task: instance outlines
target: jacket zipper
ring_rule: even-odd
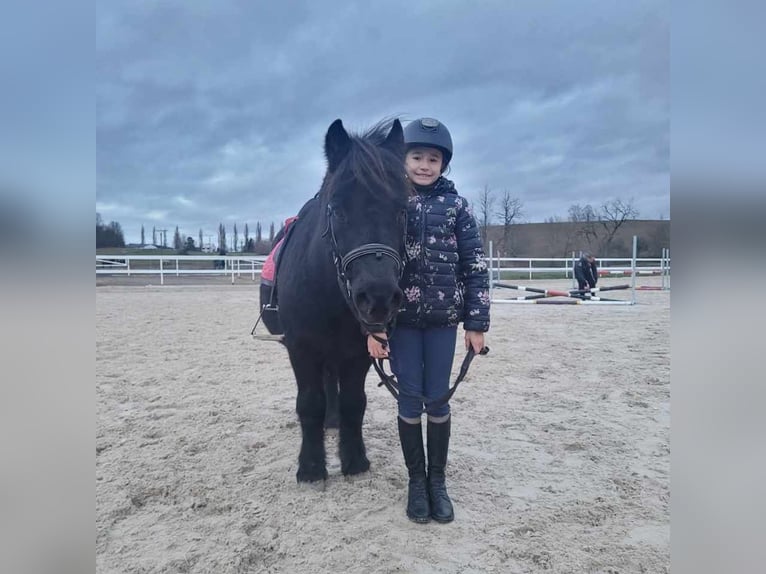
[[[425,207],[427,196],[421,195],[422,199],[421,212],[421,247],[422,267],[420,275],[420,282],[421,300],[419,318],[419,322],[422,327],[426,327],[425,309],[424,311],[425,301],[425,293],[426,289],[425,274],[427,270],[426,241],[426,214]]]

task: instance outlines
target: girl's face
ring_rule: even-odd
[[[413,183],[423,186],[428,186],[434,183],[440,176],[441,172],[443,157],[442,153],[439,149],[427,147],[415,147],[408,151],[405,158],[405,169],[408,177]]]

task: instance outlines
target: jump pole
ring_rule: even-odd
[[[632,301],[624,300],[585,300],[573,298],[563,299],[540,298],[540,299],[529,300],[503,299],[493,300],[491,304],[536,304],[559,305],[597,305],[601,306],[610,305],[633,305]]]
[[[638,238],[635,234],[633,237],[632,268],[631,289],[631,303],[635,304],[636,299],[635,294],[636,272],[637,246]]]
[[[542,294],[548,296],[561,296],[565,297],[569,296],[569,292],[563,291],[545,289],[514,285],[506,285],[498,282],[495,286],[497,287],[522,291],[528,291],[532,293]]]
[[[575,251],[572,251],[572,287],[573,289],[577,287],[577,282],[575,276],[575,268],[576,262],[575,255]]]
[[[596,287],[585,289],[574,289],[569,292],[569,294],[583,294],[603,292],[603,291],[622,290],[629,289],[631,285],[625,284],[619,285],[600,287]]]
[[[492,240],[489,243],[489,299],[491,302],[493,298],[493,293],[495,286],[495,280],[494,278],[495,274],[494,269],[492,265]],[[497,276],[497,280],[500,281],[500,272],[498,269]]]

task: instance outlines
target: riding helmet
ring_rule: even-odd
[[[404,129],[404,138],[407,149],[420,146],[437,148],[442,151],[443,157],[442,173],[446,169],[451,160],[453,153],[453,148],[452,139],[449,131],[445,125],[433,118],[426,117],[414,120],[407,125]]]

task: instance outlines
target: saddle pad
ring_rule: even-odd
[[[298,218],[296,215],[285,219],[285,224],[284,235],[274,246],[263,265],[261,276],[262,282],[266,283],[273,284],[275,280],[276,271],[279,253],[287,235],[287,232],[291,224],[295,222]]]

